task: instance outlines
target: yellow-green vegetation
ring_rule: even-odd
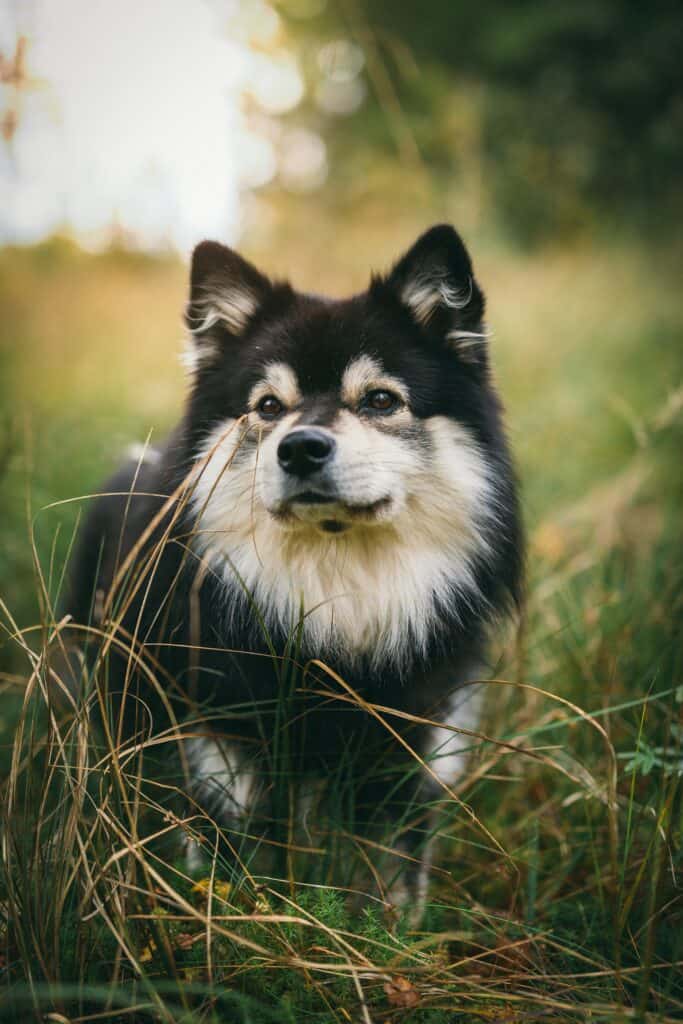
[[[468,238],[489,303],[494,361],[519,467],[529,539],[529,593],[525,621],[500,644],[500,665],[488,691],[485,738],[473,742],[470,770],[455,799],[445,797],[427,914],[417,929],[373,899],[363,910],[346,901],[336,845],[344,831],[343,807],[336,821],[312,825],[305,852],[285,857],[279,880],[235,875],[208,835],[206,865],[192,878],[180,853],[180,835],[199,826],[179,820],[168,793],[183,780],[150,775],[136,748],[106,747],[86,718],[47,712],[46,650],[59,642],[53,607],[81,502],[68,500],[95,492],[127,443],[161,436],[178,415],[184,380],[178,361],[186,270],[178,260],[113,251],[90,256],[64,240],[0,252],[2,542],[0,556],[2,838],[0,880],[0,1019],[22,1021],[314,1022],[667,1021],[683,1020],[683,917],[681,905],[681,777],[683,773],[683,579],[682,534],[683,314],[673,252],[583,240],[525,255],[485,237]],[[337,212],[307,235],[250,255],[275,274],[291,273],[299,287],[344,293],[391,259],[425,223],[413,214],[368,231],[372,210],[340,232]],[[367,846],[365,860],[378,863],[381,851]]]

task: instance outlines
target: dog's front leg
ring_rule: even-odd
[[[476,731],[481,714],[482,688],[476,685],[461,686],[452,694],[436,719],[443,725],[425,728],[417,738],[417,751],[425,764],[419,773],[413,772],[413,782],[404,788],[403,821],[412,816],[410,826],[403,829],[393,841],[393,848],[402,863],[389,884],[387,897],[393,905],[404,909],[412,926],[419,924],[425,910],[438,830],[443,817],[444,801],[448,802],[450,793],[461,786],[472,749],[478,740],[458,730]],[[467,675],[473,680],[479,677],[480,671],[474,669]]]
[[[235,860],[251,859],[253,851],[248,848],[245,838],[247,833],[257,834],[261,825],[254,818],[261,802],[263,783],[248,754],[247,748],[217,735],[207,733],[184,740],[188,772],[188,792],[194,814],[204,815],[207,821],[219,826],[221,845],[230,849]],[[205,865],[205,857],[199,841],[188,837],[186,845],[187,867],[192,873]]]

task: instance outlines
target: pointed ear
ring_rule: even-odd
[[[486,332],[483,323],[485,299],[474,277],[470,257],[458,233],[448,224],[433,227],[423,234],[394,267],[385,282],[409,310],[414,320],[431,335],[440,337],[450,345],[464,361],[478,363],[485,358]]]
[[[233,250],[214,241],[204,241],[194,249],[191,266],[190,293],[185,319],[195,345],[195,362],[208,361],[217,351],[221,340],[227,335],[237,337],[243,333],[249,322],[269,297],[273,289],[271,282],[250,263]]]

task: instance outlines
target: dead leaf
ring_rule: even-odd
[[[384,990],[388,998],[389,1003],[393,1006],[405,1008],[411,1008],[416,1006],[420,1000],[420,996],[418,992],[412,984],[407,978],[400,976],[393,976],[390,982],[385,983]]]

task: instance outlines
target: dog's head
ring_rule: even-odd
[[[465,588],[474,558],[486,556],[492,526],[501,510],[496,478],[506,457],[494,393],[489,378],[483,295],[473,275],[470,258],[458,234],[449,226],[437,226],[423,235],[386,276],[373,277],[367,292],[341,301],[296,292],[287,284],[273,283],[236,253],[214,242],[204,242],[194,251],[187,319],[193,380],[187,421],[190,444],[197,468],[193,500],[202,547],[224,556],[250,587],[256,585],[272,563],[324,601],[347,585],[364,588],[363,569],[373,577],[389,566],[420,554],[408,574],[424,575],[428,591],[438,593],[435,572]],[[345,567],[345,578],[318,589],[322,559]]]

